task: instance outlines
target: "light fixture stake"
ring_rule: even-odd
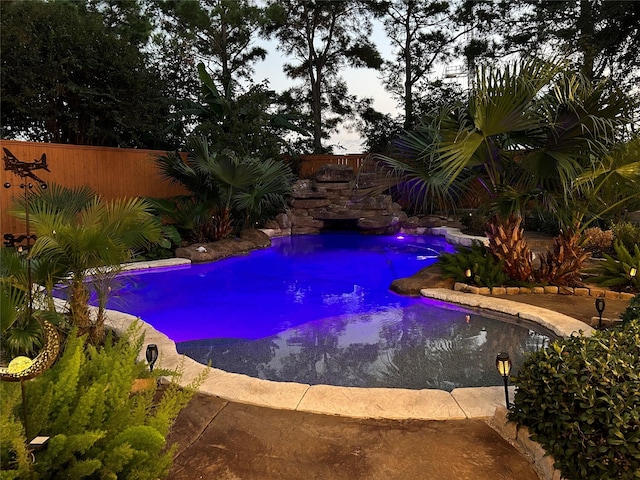
[[[154,365],[156,362],[158,358],[158,348],[156,344],[148,344],[146,350],[146,359],[149,364],[150,371],[153,371]]]
[[[598,328],[602,328],[602,315],[604,311],[605,307],[605,302],[604,298],[600,297],[597,297],[595,301],[595,307],[598,313],[599,317]]]
[[[511,373],[512,364],[508,353],[500,352],[496,358],[496,367],[499,374],[503,377],[504,387],[506,408],[509,410],[510,406],[508,388],[508,382],[510,371]]]

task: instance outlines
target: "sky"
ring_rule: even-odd
[[[357,69],[349,68],[343,73],[343,77],[347,83],[350,94],[354,94],[361,98],[371,97],[374,101],[374,108],[383,113],[390,113],[394,114],[399,112],[396,102],[384,88],[377,71],[363,68]],[[255,79],[259,81],[263,79],[268,80],[271,88],[279,92],[291,87],[294,83],[283,74],[282,67],[287,59],[276,49],[277,41],[259,41],[259,45],[264,46],[268,52],[265,61],[257,63],[255,67]],[[334,148],[334,153],[362,153],[361,138],[357,132],[351,132],[343,130],[332,137],[328,143],[342,146]],[[380,23],[375,23],[372,38],[384,59],[390,59],[392,55],[391,46]]]
[[[361,98],[373,98],[373,108],[382,113],[395,115],[402,112],[397,103],[385,89],[379,77],[381,73],[373,69],[357,68],[347,68],[343,73],[343,77],[348,85],[349,93]],[[256,44],[263,46],[268,52],[265,61],[257,63],[255,67],[255,80],[260,81],[264,79],[269,81],[270,88],[280,92],[294,85],[293,81],[287,78],[282,69],[286,59],[277,49],[277,42],[273,40],[262,40]],[[334,153],[362,153],[363,149],[361,145],[362,141],[358,132],[343,129],[338,133],[333,135],[327,144],[334,145]],[[390,60],[394,57],[391,44],[381,23],[376,19],[372,20],[373,28],[371,39],[378,49],[383,59]],[[437,77],[444,77],[445,65],[438,65],[432,74]]]

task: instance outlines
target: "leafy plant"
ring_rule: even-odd
[[[623,324],[636,320],[640,321],[640,293],[638,293],[631,300],[629,305],[622,314],[621,317]]]
[[[452,278],[457,282],[472,283],[475,285],[483,287],[491,287],[505,284],[509,279],[504,270],[504,264],[491,255],[483,244],[477,241],[473,241],[471,248],[457,246],[454,254],[443,253],[439,258],[439,263],[443,278]],[[467,276],[468,271],[472,276]]]
[[[55,365],[39,377],[25,384],[27,403],[29,437],[41,434],[51,437],[46,449],[34,453],[35,463],[24,457],[25,432],[21,422],[20,384],[4,383],[0,385],[2,413],[3,438],[11,439],[0,444],[0,457],[3,461],[3,476],[22,476],[26,469],[31,469],[31,478],[82,478],[155,479],[164,477],[171,465],[173,448],[167,448],[165,438],[178,413],[186,404],[199,384],[204,378],[203,374],[184,390],[171,382],[160,398],[154,398],[154,389],[132,393],[133,381],[147,371],[146,363],[135,362],[144,341],[135,324],[128,333],[115,342],[109,334],[103,348],[84,344],[84,339],[75,335],[69,337],[63,354]],[[171,374],[178,379],[180,372],[153,371],[153,376]]]
[[[640,320],[635,319],[616,329],[597,331],[592,337],[574,336],[557,340],[549,348],[530,354],[515,379],[517,387],[513,408],[508,419],[528,427],[533,440],[539,442],[554,459],[564,478],[568,480],[637,479],[640,471],[640,388]]]
[[[590,273],[595,273],[599,274],[591,278],[592,282],[605,287],[612,287],[616,289],[623,289],[628,288],[636,291],[640,291],[640,248],[637,244],[633,245],[633,256],[627,249],[623,243],[619,240],[614,240],[614,249],[617,259],[605,253],[604,255],[605,261],[600,263],[594,268],[589,270]],[[635,275],[632,274],[635,267]]]
[[[65,270],[59,269],[55,262],[48,262],[42,259],[27,259],[26,252],[19,253],[15,248],[0,248],[0,351],[2,356],[13,357],[21,355],[32,356],[42,344],[42,332],[39,321],[43,317],[55,324],[59,323],[60,317],[54,310],[52,293],[53,285],[61,280]],[[43,289],[31,288],[31,300],[29,296],[29,276],[32,283],[40,285]],[[32,307],[37,304],[38,308],[30,308],[29,301]]]
[[[612,224],[611,229],[613,231],[614,239],[622,243],[628,251],[633,251],[634,245],[637,245],[640,241],[640,226],[637,226],[630,222],[620,222]]]
[[[69,308],[73,324],[79,326],[79,334],[89,333],[91,341],[100,342],[104,334],[104,293],[109,291],[106,281],[114,277],[120,264],[131,260],[135,249],[161,240],[160,222],[149,211],[149,205],[142,199],[122,199],[111,201],[104,201],[87,187],[72,189],[52,184],[49,189],[40,191],[34,195],[29,204],[30,223],[38,237],[29,254],[30,259],[44,262],[45,270],[58,273],[69,287]],[[106,286],[102,292],[97,292],[100,301],[97,319],[90,319],[88,304],[90,293],[88,285],[85,281],[90,270],[93,277],[100,279],[94,284]],[[20,219],[26,219],[25,202],[18,201],[13,212]],[[52,285],[50,280],[46,285]]]
[[[488,218],[483,214],[479,211],[475,210],[477,211],[467,213],[467,214],[461,216],[460,221],[463,227],[462,230],[465,233],[471,235],[483,235],[485,234]]]
[[[192,137],[188,143],[190,152],[184,160],[176,152],[156,157],[156,162],[162,173],[163,177],[171,182],[182,185],[191,192],[191,196],[178,199],[175,211],[171,212],[171,205],[165,201],[155,201],[154,206],[170,218],[175,218],[176,223],[182,230],[192,224],[198,241],[211,241],[226,237],[234,230],[239,230],[262,218],[264,214],[285,206],[285,197],[289,193],[293,176],[288,165],[281,161],[263,160],[251,157],[242,157],[229,150],[212,152],[205,138]]]

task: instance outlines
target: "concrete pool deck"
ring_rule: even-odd
[[[166,336],[135,316],[120,312],[108,311],[108,324],[117,331],[125,331],[134,321],[139,321],[145,337],[145,344],[156,343],[160,353],[157,368],[180,369],[183,373],[178,383],[186,386],[208,369],[207,377],[199,388],[200,392],[231,401],[277,409],[360,418],[443,420],[488,418],[493,416],[496,408],[504,405],[504,390],[503,386],[458,388],[450,392],[432,389],[414,390],[407,389],[343,387],[269,381],[204,366],[177,352],[175,343]],[[578,320],[553,311],[508,300],[442,289],[424,289],[421,293],[425,297],[466,306],[510,315],[538,324],[560,336],[574,335],[580,331],[589,336],[593,329]],[[170,259],[165,261],[147,262],[135,265],[137,269],[181,266],[190,262],[180,259]],[[144,360],[144,352],[140,352],[140,360]]]

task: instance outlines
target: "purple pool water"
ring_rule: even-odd
[[[229,371],[275,380],[339,385],[453,389],[458,386],[493,385],[501,384],[494,365],[496,352],[508,350],[518,366],[526,352],[548,343],[548,337],[538,333],[529,326],[488,318],[474,311],[424,299],[403,297],[388,291],[392,280],[410,275],[435,262],[439,252],[454,250],[441,237],[409,236],[397,237],[336,233],[274,239],[270,248],[208,264],[157,270],[122,277],[123,285],[108,307],[137,315],[176,342],[179,351],[201,362]]]

